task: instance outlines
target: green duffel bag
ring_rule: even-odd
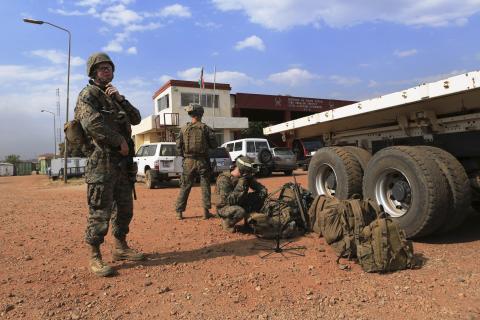
[[[394,220],[388,217],[384,218],[379,218],[375,220],[361,230],[355,240],[356,244],[357,256],[359,263],[364,271],[369,272],[390,272],[415,267],[412,242],[406,239],[405,233]]]

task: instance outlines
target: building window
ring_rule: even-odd
[[[167,94],[157,100],[157,112],[159,112],[165,109],[169,108],[169,95]]]
[[[202,94],[201,97],[201,101],[199,101],[200,95],[196,93],[189,93],[183,92],[185,93],[181,93],[181,106],[187,106],[191,103],[196,103],[201,105],[204,107],[211,108],[213,105],[214,95],[212,94]],[[219,108],[219,95],[215,95],[215,108]]]
[[[214,132],[217,143],[219,145],[223,144],[224,140],[224,134],[223,130],[219,131],[216,131],[216,129]]]

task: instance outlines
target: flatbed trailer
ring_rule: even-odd
[[[264,128],[264,135],[282,134],[284,140],[314,137],[322,137],[325,147],[316,152],[310,163],[308,171],[309,189],[315,194],[325,194],[345,199],[357,194],[373,199],[383,206],[385,212],[397,220],[410,238],[422,237],[438,232],[445,232],[455,229],[464,221],[471,205],[476,206],[480,199],[480,71],[473,71],[434,82],[423,84],[404,90]]]

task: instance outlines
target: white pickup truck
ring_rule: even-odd
[[[176,155],[176,146],[175,142],[160,142],[156,143],[143,144],[138,150],[133,160],[138,166],[138,170],[137,177],[145,181],[147,188],[151,189],[155,187],[159,182],[166,181],[180,177],[182,172],[182,157]]]
[[[320,137],[325,145],[313,155],[308,170],[309,189],[315,194],[324,194],[344,199],[363,193],[363,197],[373,199],[383,206],[385,212],[398,221],[409,237],[414,238],[453,230],[465,220],[471,205],[478,210],[480,206],[480,71],[473,71],[430,83],[422,84],[411,88],[264,128],[264,135],[281,134],[285,140]]]

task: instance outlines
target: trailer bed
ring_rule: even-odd
[[[264,128],[263,133],[267,135],[278,133],[293,132],[296,138],[305,138],[319,136],[323,134],[379,127],[398,124],[398,120],[402,115],[406,116],[416,112],[433,111],[437,118],[445,117],[450,115],[467,114],[480,109],[480,71],[473,71],[438,81],[419,85],[412,88],[381,96],[305,117]]]

